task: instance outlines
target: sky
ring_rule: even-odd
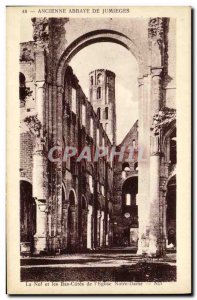
[[[117,134],[117,144],[121,143],[127,133],[138,118],[138,86],[137,82],[138,72],[138,68],[137,63],[133,55],[126,49],[122,46],[114,43],[106,42],[102,42],[100,43],[92,44],[81,50],[72,58],[70,65],[73,69],[74,73],[77,77],[82,88],[87,97],[89,96],[88,88],[89,86],[89,72],[95,69],[107,69],[113,71],[116,75],[116,86],[115,84],[116,101]],[[21,42],[26,42],[32,39],[32,29],[31,20],[30,20],[21,26]]]

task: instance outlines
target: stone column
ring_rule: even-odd
[[[104,246],[103,245],[104,237],[104,211],[101,211],[100,227],[100,247]]]
[[[87,224],[88,210],[84,209],[82,209],[81,216],[81,237],[80,248],[85,249],[87,248],[87,226],[88,226]]]
[[[46,237],[47,223],[47,216],[46,201],[44,201],[36,200],[36,233],[34,236],[34,252],[35,254],[39,254],[47,251]]]
[[[97,247],[100,247],[100,229],[101,225],[100,227],[101,217],[101,212],[99,209],[97,212]]]
[[[160,131],[156,132],[152,131],[151,133],[150,148],[151,146],[150,152],[151,150],[150,157],[150,180],[149,211],[149,218],[148,222],[149,230],[149,240],[148,255],[153,256],[161,254],[160,251],[160,240],[161,236],[160,231],[160,142],[161,144],[160,137]],[[157,113],[158,113],[162,105],[161,77],[162,71],[162,67],[155,67],[151,69],[152,81],[152,90],[151,109],[150,113],[152,117]]]
[[[167,208],[166,199],[166,190],[163,190],[159,193],[161,193],[161,205],[160,210],[162,213],[162,218],[161,222],[162,226],[161,231],[161,238],[162,236],[161,243],[161,251],[164,255],[165,253],[165,252],[167,244],[167,227],[166,212]]]
[[[162,67],[153,67],[155,68],[151,68],[152,80],[152,93],[151,110],[151,116],[153,116],[156,112],[160,111],[159,110],[162,106],[162,94],[161,83]]]
[[[68,236],[67,238],[68,228],[68,208],[69,204],[68,203],[64,203],[66,204],[63,204],[62,211],[62,248],[65,249],[67,248],[67,240]]]
[[[109,244],[109,214],[107,214],[107,220],[106,233],[106,246],[110,245]]]
[[[56,183],[57,206],[57,231],[56,231],[58,239],[61,240],[62,238],[62,163],[61,152],[60,154],[60,161],[57,162],[56,169],[57,182]],[[62,106],[62,101],[63,93],[64,91],[62,87],[58,87],[57,90],[57,120],[56,118],[57,126],[57,145],[61,147],[62,149],[62,113],[63,115]]]
[[[45,119],[44,121],[45,98],[45,82],[37,82],[36,87],[37,88],[36,93],[36,102],[37,116],[32,117],[32,121],[31,122],[33,126],[29,130],[34,130],[35,138],[35,144],[33,156],[33,174],[32,178],[33,182],[33,196],[36,201],[37,209],[36,216],[37,214],[36,227],[36,233],[34,237],[34,243],[35,253],[37,254],[41,252],[47,251],[46,237],[47,235],[47,205],[46,201],[47,197],[47,190],[46,167],[46,159],[44,151],[45,144],[44,129]]]
[[[70,230],[71,236],[71,246],[72,250],[76,250],[77,241],[76,240],[76,235],[77,237],[76,232],[77,234],[76,229],[76,209],[77,208],[73,207],[68,208],[70,209],[72,223],[71,226],[71,232]]]
[[[150,204],[149,225],[149,245],[148,254],[152,256],[160,254],[159,253],[159,244],[158,246],[160,235],[159,229],[160,223],[159,225],[160,219],[159,221],[160,208],[159,204],[160,196],[159,190],[160,178],[160,154],[158,150],[157,152],[153,152],[151,153],[150,162],[150,200],[149,198]],[[157,139],[157,137],[154,138]]]
[[[36,82],[36,107],[38,120],[40,121],[42,125],[45,123],[44,117],[45,113],[45,82],[43,81],[39,82]]]
[[[149,201],[149,195],[147,191],[149,191],[149,172],[148,174],[149,166],[149,156],[150,148],[149,150],[150,139],[149,120],[150,108],[149,110],[150,104],[150,75],[146,74],[142,78],[138,78],[139,88],[139,110],[138,137],[139,135],[138,142],[138,193],[137,200],[138,210],[139,226],[138,253],[140,255],[146,253],[147,231],[148,230],[147,225],[147,216]]]
[[[113,240],[113,223],[111,219],[109,217],[109,247],[111,247]]]
[[[92,206],[90,205],[88,205],[88,209],[87,222],[87,247],[88,249],[92,249]]]

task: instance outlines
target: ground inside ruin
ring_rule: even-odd
[[[96,281],[129,282],[165,282],[176,281],[176,253],[169,253],[163,258],[143,258],[135,254],[128,253],[125,251],[121,253],[121,251],[113,251],[109,252],[105,252],[96,252],[77,254],[67,254],[55,256],[25,257],[21,257],[21,281],[76,281],[80,282],[87,281]]]

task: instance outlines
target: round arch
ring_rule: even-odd
[[[88,209],[87,200],[85,196],[83,195],[82,194],[81,201],[81,205],[82,209],[87,210]]]
[[[176,169],[174,169],[174,170],[170,175],[166,181],[164,188],[165,191],[167,191],[168,186],[170,182],[174,179],[176,179]]]
[[[167,248],[175,249],[176,247],[176,175],[172,175],[168,180],[167,184],[166,201],[167,208],[166,211],[166,224],[167,242]]]
[[[126,190],[128,189],[132,191],[133,189],[131,183],[135,186],[135,190],[137,189],[138,191],[138,176],[134,175],[130,175],[132,176],[128,176],[124,181],[122,185],[122,190],[126,189]]]
[[[57,70],[57,86],[63,86],[64,74],[67,65],[75,54],[76,54],[81,50],[89,45],[96,43],[103,42],[110,42],[115,43],[121,45],[125,48],[131,52],[136,59],[138,64],[139,70],[139,77],[146,73],[146,69],[142,54],[141,53],[141,49],[139,49],[132,40],[125,35],[119,32],[111,30],[95,30],[97,31],[92,31],[81,36],[71,43],[66,49],[62,55],[59,62]]]
[[[173,132],[174,131],[176,130],[176,120],[173,120],[173,121],[169,123],[167,129],[166,127],[165,133],[163,137],[162,148],[163,151],[165,151],[166,142],[167,140]]]
[[[33,253],[34,249],[34,235],[36,232],[36,204],[35,200],[32,195],[32,185],[30,181],[24,180],[24,178],[20,180],[20,232],[21,252],[23,253],[28,252]]]
[[[70,188],[68,200],[69,202],[68,210],[67,223],[67,247],[69,251],[74,251],[77,241],[76,231],[77,221],[76,204],[77,200],[75,190]]]
[[[122,188],[123,186],[127,180],[131,179],[138,180],[138,176],[136,174],[132,174],[127,177],[125,179],[122,183]]]
[[[72,188],[71,188],[69,192],[69,206],[70,204],[70,199],[74,200],[74,205],[73,205],[74,207],[77,203],[77,198],[75,190]]]
[[[25,181],[31,184],[32,186],[32,181],[26,177],[20,177],[20,181]]]
[[[169,162],[171,159],[170,157],[172,157],[172,163],[174,166],[176,163],[176,141],[172,141],[172,137],[176,137],[176,120],[175,120],[171,122],[170,123],[167,128],[166,127],[165,133],[162,140],[161,147],[161,151],[163,155],[163,159],[165,162]]]
[[[62,203],[63,207],[66,202],[66,190],[64,182],[62,182]]]

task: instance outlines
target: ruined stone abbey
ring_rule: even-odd
[[[20,44],[20,72],[19,76],[20,120],[20,227],[21,254],[59,254],[73,252],[83,252],[115,247],[131,247],[138,255],[163,256],[170,249],[176,251],[176,100],[176,23],[174,19],[162,18],[137,18],[133,19],[105,18],[101,19],[83,18],[32,18],[33,40]],[[118,127],[116,119],[116,76],[111,70],[103,69],[92,70],[89,76],[89,95],[85,95],[69,63],[76,53],[92,44],[105,41],[119,44],[132,53],[138,63],[139,115],[121,144],[117,145],[116,134]],[[59,160],[59,148],[74,147],[80,151],[87,146],[95,153],[97,148],[102,146],[111,149],[115,147],[117,153],[124,147],[133,149],[133,159],[129,162],[124,156],[122,160],[114,159],[108,162],[103,155],[97,161],[84,159],[77,161],[77,156],[73,156],[65,161]],[[48,154],[54,148],[54,161],[49,161]],[[131,112],[126,111],[127,117]],[[143,149],[142,154],[138,154]]]

